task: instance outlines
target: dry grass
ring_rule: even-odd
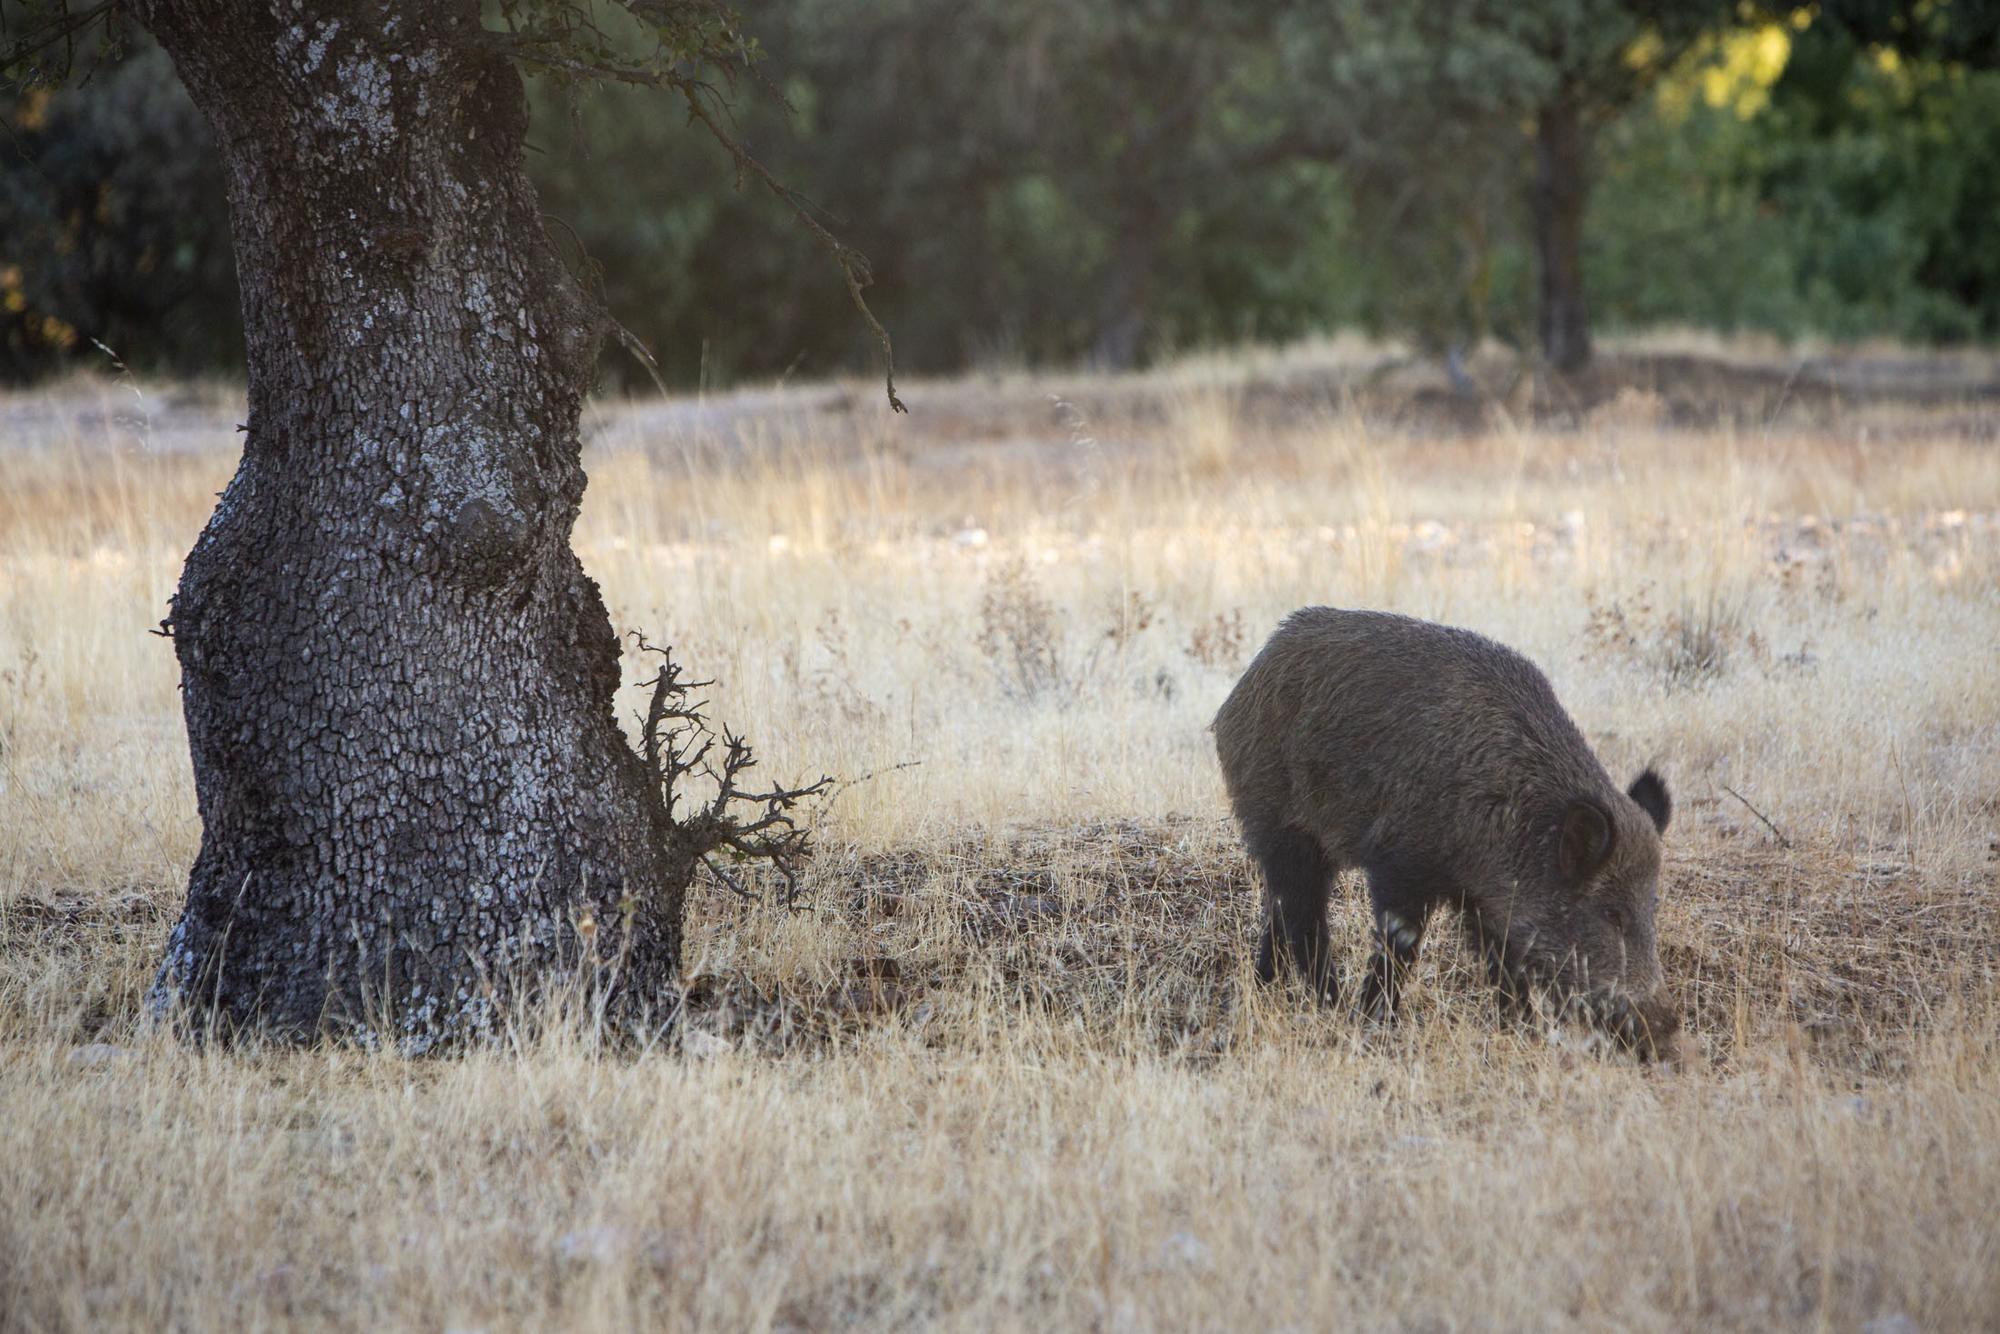
[[[607,1053],[575,1026],[455,1061],[344,1052],[187,1051],[136,1031],[134,1015],[197,839],[168,645],[147,637],[229,462],[231,404],[214,391],[140,403],[123,388],[0,401],[15,438],[0,468],[0,1327],[1106,1327],[1991,1327],[2000,1317],[2000,673],[2000,466],[1989,399],[1778,403],[1691,429],[1676,385],[1609,386],[1598,407],[1458,431],[1324,390],[1309,351],[1204,364],[1127,383],[1016,380],[921,387],[909,423],[881,424],[868,389],[833,387],[599,412],[580,547],[622,626],[672,641],[781,775],[878,772],[826,806],[810,914],[697,895],[688,963],[690,1052]],[[1537,657],[1615,772],[1660,761],[1680,797],[1662,909],[1667,964],[1707,1059],[1682,1077],[1641,1070],[1500,1023],[1440,932],[1398,1029],[1378,1032],[1246,986],[1253,883],[1227,828],[1204,725],[1235,673],[1281,613],[1310,600],[1392,607],[1488,630]],[[1361,919],[1350,894],[1336,910],[1341,941],[1358,957]]]

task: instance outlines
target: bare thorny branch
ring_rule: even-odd
[[[761,791],[745,786],[744,777],[757,763],[752,746],[725,725],[716,732],[691,693],[713,682],[684,680],[683,668],[672,660],[670,648],[656,647],[635,633],[632,640],[640,652],[658,656],[660,668],[644,687],[651,692],[641,722],[640,754],[658,787],[662,809],[678,851],[692,862],[699,859],[726,888],[747,901],[756,896],[716,860],[719,854],[736,863],[765,862],[783,881],[782,901],[788,908],[796,906],[800,873],[810,853],[809,831],[798,826],[793,812],[801,801],[827,793],[835,781],[828,775],[802,787],[775,785]],[[713,795],[689,803],[688,779],[714,784]]]

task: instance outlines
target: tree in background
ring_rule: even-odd
[[[756,66],[781,96],[738,97],[731,133],[800,192],[813,214],[881,261],[871,295],[922,369],[1131,360],[1178,348],[1357,326],[1401,337],[1443,360],[1489,336],[1573,365],[1598,325],[1676,324],[1917,339],[1992,335],[1999,283],[1983,238],[2000,139],[1987,4],[1850,0],[1810,8],[1587,0],[1330,0],[1326,5],[1190,5],[1181,0],[764,0],[756,21],[779,55]],[[762,183],[684,134],[683,117],[642,85],[578,100],[538,79],[528,171],[561,238],[564,251],[677,385],[833,373],[866,363],[876,344],[813,258],[820,241],[773,208]],[[136,365],[183,367],[231,305],[216,205],[152,209],[165,191],[121,188],[108,212],[44,201],[67,168],[34,161],[54,144],[0,100],[17,138],[0,137],[0,193],[28,223],[0,231],[0,305],[20,303],[34,355],[0,361],[14,378],[86,355],[107,326],[90,264],[155,254],[149,274],[123,276],[114,348]],[[218,173],[184,104],[181,122],[162,117],[124,180]],[[112,91],[103,75],[42,103],[43,126],[119,123],[84,110]],[[97,239],[80,248],[48,220],[87,220]],[[600,371],[646,385],[640,362],[611,357]],[[149,239],[154,214],[185,243],[170,249]],[[71,336],[69,353],[41,341],[49,328]],[[166,255],[198,257],[161,281]]]
[[[1536,330],[1541,355],[1552,368],[1567,373],[1582,369],[1592,357],[1589,305],[1585,288],[1586,223],[1590,191],[1597,175],[1593,144],[1605,123],[1623,114],[1701,39],[1727,23],[1738,9],[1737,0],[1537,0],[1532,4],[1502,7],[1500,21],[1521,24],[1524,44],[1543,68],[1532,110],[1533,166],[1529,194],[1537,277]]]
[[[1459,368],[1463,353],[1509,321],[1496,259],[1517,227],[1519,113],[1537,71],[1517,40],[1489,23],[1478,23],[1465,5],[1436,0],[1406,5],[1381,0],[1346,0],[1290,13],[1279,32],[1286,76],[1270,93],[1295,126],[1295,148],[1336,170],[1351,211],[1346,240],[1363,260],[1355,277],[1361,319],[1373,330],[1405,337],[1425,356],[1438,358],[1463,383]]]
[[[1535,339],[1546,362],[1563,373],[1580,370],[1592,355],[1585,269],[1588,204],[1597,169],[1593,145],[1601,127],[1623,114],[1703,35],[1729,20],[1736,0],[1342,0],[1291,14],[1284,32],[1292,85],[1316,94],[1298,110],[1343,170],[1370,246],[1381,253],[1392,285],[1384,322],[1409,334],[1423,350],[1448,356],[1492,333],[1525,342],[1498,308],[1497,254],[1522,235],[1533,254]]]
[[[782,55],[764,67],[790,107],[755,100],[745,105],[739,135],[861,248],[880,259],[870,299],[898,330],[910,366],[938,372],[980,365],[1089,361],[1120,366],[1187,341],[1287,336],[1336,322],[1344,293],[1328,216],[1338,210],[1330,175],[1286,148],[1283,112],[1257,89],[1276,75],[1274,55],[1257,33],[1256,8],[1154,0],[1105,7],[1071,0],[776,0],[759,8],[759,29]],[[827,371],[853,362],[859,346],[832,293],[800,279],[803,244],[734,192],[730,177],[671,142],[659,125],[613,95],[584,107],[584,132],[571,138],[553,118],[532,164],[550,210],[570,223],[605,270],[607,296],[678,380]],[[716,316],[739,301],[762,312],[754,330]]]
[[[1029,0],[1009,5],[1016,57],[1007,73],[1012,114],[1034,154],[1035,166],[1061,188],[1068,209],[1105,229],[1109,243],[1095,277],[1088,353],[1091,363],[1116,370],[1140,361],[1159,306],[1155,290],[1175,234],[1218,191],[1244,189],[1249,177],[1273,164],[1272,142],[1282,142],[1282,126],[1253,124],[1236,99],[1258,68],[1268,15],[1262,3],[1218,5],[1201,0],[1131,0],[1113,6],[1084,0]]]
[[[778,56],[762,68],[780,96],[741,99],[733,132],[782,178],[799,183],[814,210],[878,261],[872,300],[900,330],[913,368],[948,371],[980,355],[983,339],[996,337],[991,203],[1027,150],[999,92],[1007,57],[1002,7],[975,0],[941,6],[936,0],[879,0],[862,6],[828,0],[787,0],[758,7],[759,32]],[[823,376],[853,363],[864,351],[842,293],[820,279],[809,234],[781,225],[762,201],[743,189],[732,167],[679,134],[642,89],[611,89],[582,105],[574,131],[557,115],[547,116],[531,166],[550,212],[569,223],[604,274],[606,302],[660,353],[669,377],[683,383],[793,372]]]

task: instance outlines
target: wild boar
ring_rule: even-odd
[[[1255,971],[1267,983],[1288,964],[1328,1003],[1339,993],[1325,922],[1329,891],[1342,868],[1359,868],[1368,880],[1376,942],[1360,1000],[1365,1013],[1388,1019],[1433,908],[1453,908],[1503,999],[1516,1011],[1538,985],[1644,1056],[1677,1056],[1679,1023],[1664,986],[1654,931],[1662,839],[1672,811],[1667,787],[1650,768],[1621,793],[1558,702],[1544,674],[1520,654],[1476,633],[1387,613],[1309,607],[1287,617],[1250,665],[1213,722],[1221,769],[1248,850],[1263,872],[1268,896]]]

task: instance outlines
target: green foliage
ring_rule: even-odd
[[[1796,273],[1808,324],[1842,335],[1885,331],[1909,337],[1945,340],[2000,335],[2000,250],[1993,245],[1995,219],[2000,217],[2000,66],[1973,67],[1881,57],[1835,27],[1803,33],[1794,56],[1795,73],[1775,88],[1768,135],[1749,146],[1750,167],[1768,204],[1787,218],[1801,251]]]
[[[1672,321],[1720,328],[1946,341],[2000,336],[2000,252],[1991,243],[1993,219],[2000,216],[2000,70],[1886,58],[1830,24],[1797,34],[1790,61],[1766,108],[1748,120],[1725,108],[1696,107],[1686,115],[1633,116],[1603,145],[1607,174],[1592,215],[1592,282],[1603,306],[1627,326]]]
[[[1736,4],[1630,0],[1335,0],[1308,8],[1266,0],[767,0],[748,15],[711,0],[492,0],[493,38],[537,78],[531,169],[549,214],[574,228],[616,317],[659,355],[663,377],[678,384],[862,369],[880,349],[852,302],[862,280],[908,365],[927,372],[1027,362],[1129,362],[1169,349],[1359,325],[1438,351],[1487,335],[1524,344],[1534,324],[1533,248],[1526,202],[1536,115],[1555,96],[1579,98],[1596,139],[1584,258],[1593,313],[1606,326],[1687,323],[1780,332],[1946,339],[2000,336],[2000,251],[1986,239],[2000,206],[2000,97],[1985,4],[1835,0],[1803,31],[1788,25],[1790,64],[1756,97],[1711,106],[1699,90],[1721,56],[1716,23],[1767,21]],[[0,95],[15,139],[0,138],[0,277],[19,302],[0,374],[19,378],[89,351],[86,334],[153,365],[228,364],[235,322],[219,198],[204,131],[155,55],[105,65],[96,78],[35,103]],[[49,318],[75,334],[67,351],[41,340]],[[607,358],[609,374],[645,379],[636,361]]]

